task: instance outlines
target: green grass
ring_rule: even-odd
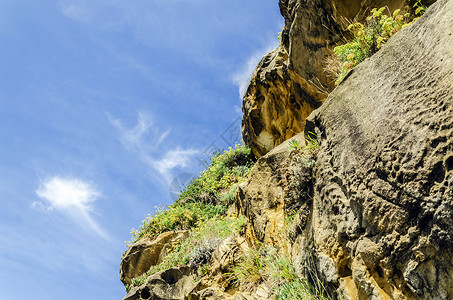
[[[238,144],[235,148],[230,148],[222,153],[213,155],[209,166],[183,190],[178,201],[187,203],[194,202],[211,203],[219,201],[223,193],[227,192],[234,184],[242,182],[246,180],[254,163],[254,157],[250,148],[242,144]]]
[[[190,203],[182,205],[177,203],[165,208],[158,207],[155,214],[146,218],[142,223],[138,230],[132,229],[132,233],[133,235],[130,243],[133,243],[143,238],[147,237],[151,239],[155,238],[160,234],[167,231],[186,230],[194,227],[197,223],[206,221],[216,216],[224,215],[226,211],[226,207],[222,205],[207,204],[207,205],[200,203]]]
[[[268,246],[259,245],[255,248],[251,248],[242,255],[238,263],[233,267],[232,271],[229,275],[229,281],[234,284],[245,290],[252,290],[262,283],[271,288],[277,299],[292,300],[301,299],[326,300],[331,299],[327,293],[320,280],[317,280],[317,287],[313,286],[305,279],[299,277],[296,273],[292,263],[288,256],[279,254],[275,248]]]
[[[200,268],[202,277],[207,271],[206,266],[213,251],[223,239],[233,234],[238,234],[243,233],[244,227],[247,221],[245,217],[234,218],[228,217],[214,217],[204,222],[200,222],[196,224],[190,233],[189,237],[174,246],[174,248],[163,258],[163,262],[150,268],[148,272],[132,280],[132,284],[126,287],[127,292],[133,286],[137,286],[146,282],[147,277],[157,272],[177,266],[189,265],[195,269]]]
[[[190,229],[194,227],[200,222],[204,222],[214,217],[225,215],[227,209],[226,205],[231,204],[235,189],[235,185],[246,180],[254,163],[254,157],[249,148],[242,144],[240,144],[219,154],[214,154],[207,169],[203,170],[199,176],[191,181],[184,189],[175,203],[169,206],[157,208],[155,213],[146,218],[138,229],[131,229],[132,237],[129,245],[143,238],[147,238],[154,239],[160,234],[166,231]]]

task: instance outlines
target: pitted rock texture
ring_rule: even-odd
[[[187,299],[187,296],[196,288],[197,284],[195,281],[196,277],[191,268],[187,267],[175,267],[160,272],[148,277],[147,282],[141,286],[132,288],[129,292],[122,300],[179,300]]]
[[[293,239],[300,234],[306,223],[308,204],[310,203],[312,179],[310,168],[305,167],[299,163],[300,151],[289,151],[289,140],[275,148],[257,161],[251,172],[249,180],[239,185],[235,197],[235,203],[239,213],[248,217],[253,232],[252,237],[262,242],[275,246],[280,249],[289,250],[289,240]],[[296,219],[292,226],[286,226],[286,219],[289,214],[297,214]],[[305,141],[303,133],[295,136],[290,140],[298,141],[300,145],[304,145]]]
[[[306,117],[315,109],[319,107],[332,89],[336,78],[329,78],[324,71],[326,60],[333,53],[333,48],[344,40],[349,34],[346,28],[351,20],[363,20],[373,7],[382,7],[387,6],[391,12],[398,8],[403,9],[412,7],[415,0],[399,0],[395,1],[383,0],[280,0],[279,4],[285,23],[281,36],[281,45],[263,58],[256,68],[248,88],[243,98],[243,114],[242,131],[244,141],[253,151],[256,157],[260,157],[287,139],[303,131]],[[434,1],[422,1],[427,4]]]
[[[282,46],[263,57],[256,69],[244,98],[242,110],[244,115],[242,127],[244,141],[250,147],[256,157],[260,157],[279,144],[303,130],[304,120],[312,111],[320,106],[326,95],[318,90],[305,80],[293,72],[289,71],[287,65],[288,54]]]
[[[305,130],[318,132],[320,148],[314,174],[316,179],[310,227],[303,238],[300,254],[311,252],[320,275],[328,282],[338,288],[339,299],[453,299],[453,65],[453,1],[438,0],[419,21],[397,33],[378,53],[358,66],[330,95],[325,103],[308,118]]]
[[[252,291],[242,291],[227,279],[234,265],[240,258],[240,254],[248,249],[249,245],[244,237],[236,236],[230,236],[222,241],[215,249],[207,265],[207,273],[202,275],[199,267],[190,265],[178,267],[175,267],[150,275],[144,284],[132,288],[122,300],[196,300],[200,299],[211,300],[249,300],[272,299],[272,292],[269,288],[262,284]]]
[[[150,267],[158,264],[162,262],[162,259],[175,243],[188,236],[188,231],[170,231],[163,233],[153,240],[147,239],[146,238],[135,243],[123,254],[123,256],[120,268],[120,279],[124,285],[131,284],[133,278],[137,277],[147,272],[150,268]]]

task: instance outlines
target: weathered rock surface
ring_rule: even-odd
[[[180,300],[187,299],[187,296],[196,288],[197,284],[195,281],[196,276],[190,267],[184,266],[186,267],[177,267],[162,271],[152,275],[153,276],[148,277],[147,282],[141,286],[132,288],[129,292],[122,300],[145,300],[149,299],[156,300]]]
[[[272,295],[270,290],[264,286],[258,286],[255,290],[247,292],[241,291],[232,285],[226,274],[230,273],[233,266],[237,261],[240,253],[249,247],[245,237],[232,236],[223,240],[215,249],[208,263],[208,271],[202,277],[196,267],[192,266],[184,266],[167,269],[149,276],[144,284],[132,288],[122,300],[130,300],[164,299],[173,300],[196,300],[200,299],[213,300],[249,300],[270,299]]]
[[[297,164],[295,165],[290,163],[297,160],[297,150],[293,154],[289,149],[289,141],[286,141],[258,160],[251,172],[250,179],[239,186],[235,196],[235,203],[240,214],[244,215],[248,217],[253,230],[253,237],[267,244],[274,245],[280,248],[287,248],[287,234],[285,224],[285,219],[289,211],[296,211],[305,205],[311,193],[310,188],[311,184],[311,173],[309,168],[305,168]],[[303,133],[292,138],[291,140],[297,140],[301,146],[305,141]]]
[[[244,115],[242,126],[243,138],[246,144],[251,147],[256,157],[260,157],[287,139],[303,131],[306,117],[315,109],[319,107],[333,88],[335,79],[327,76],[324,70],[327,57],[331,55],[333,49],[348,33],[345,29],[349,23],[345,20],[363,20],[372,7],[382,7],[387,6],[391,12],[398,8],[404,9],[414,1],[404,0],[392,1],[386,0],[279,0],[280,11],[285,19],[285,25],[281,37],[281,45],[263,58],[256,68],[249,86],[243,98],[243,111]],[[434,1],[423,1],[426,3]]]
[[[306,273],[307,267],[314,268],[340,299],[453,299],[453,50],[453,1],[439,1],[416,23],[397,34],[380,52],[357,67],[344,82],[332,92],[324,104],[307,119],[305,131],[316,132],[320,141],[318,158],[313,172],[314,188],[311,202],[302,196],[298,217],[288,236],[294,262],[299,273]],[[241,212],[247,215],[251,221],[257,239],[279,245],[278,229],[285,219],[281,211],[287,209],[288,191],[284,179],[291,165],[291,154],[285,153],[283,144],[258,160],[249,180],[238,189],[237,200]]]
[[[379,52],[353,70],[347,77],[306,120],[305,132],[316,132],[320,145],[314,169],[303,165],[300,151],[289,151],[289,141],[284,142],[260,158],[252,170],[249,180],[238,186],[235,196],[236,212],[247,216],[250,222],[245,237],[231,237],[222,241],[212,253],[207,274],[201,278],[198,269],[188,266],[169,269],[150,276],[145,284],[131,289],[125,300],[158,299],[271,299],[271,292],[262,285],[252,292],[239,291],[224,280],[238,256],[254,238],[283,250],[289,250],[298,274],[310,277],[315,272],[338,299],[453,299],[453,26],[453,0],[438,0],[419,21],[396,34]],[[161,241],[139,242],[125,254],[121,275],[124,283],[148,270],[147,263],[159,263],[170,238],[163,236]],[[268,86],[277,100],[278,91],[296,93],[292,71],[281,65],[275,69],[274,84]],[[268,65],[276,64],[287,55],[283,47],[269,56]],[[287,1],[288,11],[283,12],[295,17],[302,1]],[[342,6],[336,1],[336,10],[354,14],[364,7]],[[304,133],[292,137],[303,145]],[[325,5],[325,1],[309,1],[305,3]],[[270,77],[263,73],[263,86]],[[285,106],[274,105],[275,109],[286,110]],[[292,83],[278,79],[287,76]],[[296,118],[292,111],[285,118]],[[146,260],[144,254],[147,250],[151,253]]]
[[[311,252],[320,273],[329,283],[340,286],[338,293],[341,299],[453,299],[453,61],[453,1],[442,0],[433,5],[419,21],[395,35],[377,54],[357,67],[348,78],[333,91],[323,106],[309,117],[305,130],[317,131],[321,144],[314,174],[316,180],[310,225],[301,248]]]
[[[250,84],[245,95],[242,108],[244,115],[242,126],[243,138],[247,145],[252,149],[255,156],[260,157],[279,144],[303,130],[304,120],[312,111],[320,106],[326,95],[295,73],[288,70],[288,55],[284,47],[280,46],[261,60],[254,73]]]
[[[146,239],[141,240],[135,243],[124,253],[120,268],[120,280],[125,284],[131,284],[132,279],[146,273],[150,268],[150,267],[158,264],[162,262],[162,258],[171,247],[181,239],[186,237],[188,235],[188,231],[168,231],[170,232],[165,232],[160,235],[154,240]]]

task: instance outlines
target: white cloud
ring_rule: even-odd
[[[107,116],[111,123],[118,130],[121,142],[125,148],[132,152],[136,153],[143,162],[161,175],[170,183],[173,175],[172,173],[174,169],[187,167],[190,163],[191,158],[198,154],[199,151],[191,148],[187,149],[183,149],[179,146],[172,149],[164,149],[162,145],[166,138],[170,135],[171,129],[161,132],[154,124],[151,115],[146,112],[138,112],[137,119],[137,124],[132,128],[127,128],[120,119],[114,119],[109,113]]]
[[[45,201],[45,203],[37,201],[31,205],[38,210],[42,210],[46,209],[50,211],[55,210],[68,214],[71,217],[81,226],[92,230],[99,235],[105,238],[108,238],[107,234],[104,232],[92,218],[93,210],[92,204],[103,195],[96,190],[93,186],[85,182],[75,178],[64,178],[56,176],[43,181],[40,187],[36,190],[36,194]]]
[[[183,150],[178,148],[174,150],[171,150],[164,154],[163,158],[150,162],[154,167],[155,169],[164,174],[168,174],[173,169],[177,167],[181,167],[183,168],[188,166],[191,158],[199,152],[193,149],[189,149]]]
[[[244,95],[249,84],[253,73],[256,67],[259,62],[263,57],[265,55],[275,49],[278,45],[278,41],[273,36],[271,40],[267,45],[250,56],[244,64],[234,73],[232,77],[233,83],[238,86],[239,97],[242,101],[243,94]]]
[[[65,5],[60,4],[63,14],[69,18],[82,22],[83,21],[87,21],[88,17],[87,13],[83,8],[81,5],[77,5],[76,3],[68,3]]]

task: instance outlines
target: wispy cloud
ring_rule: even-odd
[[[118,130],[120,139],[124,147],[130,151],[136,153],[143,162],[161,175],[170,183],[173,175],[173,170],[177,168],[184,168],[188,166],[192,158],[200,152],[193,148],[186,149],[182,149],[179,145],[172,149],[163,149],[162,144],[171,132],[171,128],[164,131],[159,130],[154,124],[153,120],[150,114],[146,112],[138,112],[137,119],[137,124],[132,128],[127,128],[121,120],[113,118],[109,113],[107,116],[112,125]]]
[[[63,178],[55,175],[54,177],[44,180],[36,191],[36,193],[44,202],[37,201],[32,204],[33,207],[39,209],[44,209],[50,211],[54,210],[68,214],[72,218],[80,225],[85,228],[93,230],[96,233],[104,238],[108,239],[108,235],[99,226],[94,220],[92,216],[94,212],[92,204],[103,195],[92,185],[76,178]]]
[[[164,174],[169,174],[171,170],[177,167],[181,167],[183,168],[188,166],[191,158],[199,152],[193,149],[184,149],[176,148],[178,149],[170,150],[163,155],[161,159],[149,162],[154,166],[155,169]]]
[[[77,5],[76,3],[67,3],[64,5],[60,2],[62,12],[64,15],[72,19],[79,21],[87,21],[88,16],[86,11],[85,11],[81,5]]]
[[[241,100],[244,95],[249,84],[253,73],[257,65],[264,55],[275,49],[278,45],[278,42],[273,36],[271,40],[267,45],[261,49],[252,54],[242,66],[234,73],[232,77],[233,83],[238,86],[239,97]]]

